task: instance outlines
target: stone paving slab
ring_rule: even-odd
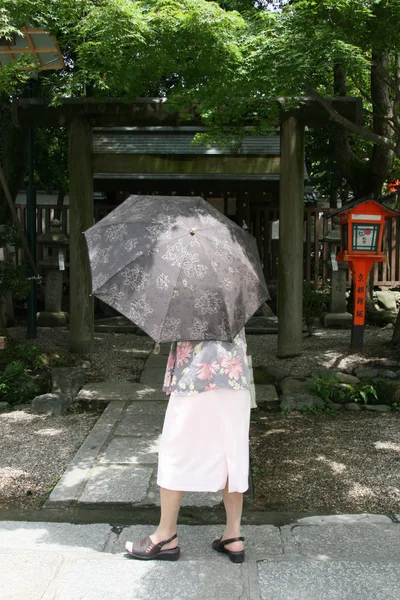
[[[140,376],[140,384],[150,384],[160,388],[164,382],[166,366],[165,364],[163,367],[155,367],[153,368],[147,367],[147,362],[146,365]]]
[[[147,467],[136,465],[113,465],[107,466],[99,466],[93,468],[83,492],[79,498],[79,503],[111,503],[115,504],[122,503],[138,503],[145,499],[153,471],[153,467]]]
[[[386,563],[334,562],[322,561],[263,561],[258,564],[261,596],[261,600],[399,600],[399,563]]]
[[[60,480],[51,493],[45,505],[47,507],[54,505],[72,502],[76,499],[80,489],[89,473],[97,455],[106,441],[117,421],[121,415],[126,402],[116,401],[109,404],[89,434],[68,466]]]
[[[0,550],[1,571],[0,600],[41,600],[63,562],[63,556],[53,552],[42,552],[39,561],[37,553],[27,550],[21,556],[21,551],[12,551],[8,550],[5,552]]]
[[[114,434],[115,436],[124,435],[155,436],[153,435],[161,432],[167,403],[155,402],[134,402],[127,406],[125,413],[120,423],[117,427]]]
[[[124,401],[166,401],[166,394],[160,388],[160,384],[150,385],[145,385],[141,383],[118,382],[100,382],[87,384],[81,389],[76,400],[107,401],[113,401],[117,400]]]
[[[111,526],[107,524],[99,524],[81,525],[65,523],[48,523],[0,521],[0,549],[22,549],[27,550],[44,548],[47,550],[55,551],[68,550],[82,552],[90,552],[92,551],[103,552],[111,533]]]
[[[220,538],[223,532],[223,525],[201,526],[178,525],[179,543],[181,550],[181,560],[194,560],[201,555],[201,559],[222,562],[226,562],[226,557],[217,553],[210,547],[213,539]],[[271,525],[265,526],[242,526],[242,534],[246,539],[246,555],[249,560],[270,556],[283,555],[283,542],[280,533],[279,528]],[[125,554],[125,545],[127,541],[139,540],[155,531],[154,525],[136,525],[138,526],[125,527],[113,545],[111,551],[116,554]]]
[[[166,354],[156,354],[152,353],[146,361],[145,365],[145,369],[152,368],[161,368],[165,371],[167,362],[167,358]]]
[[[139,438],[135,437],[120,437],[112,439],[105,451],[101,456],[99,461],[101,464],[106,463],[129,464],[151,464],[156,465],[158,461],[159,442],[160,434],[149,436]]]
[[[314,557],[322,556],[328,558],[335,558],[352,560],[358,557],[365,558],[372,556],[378,559],[391,559],[395,555],[400,555],[400,529],[399,524],[393,523],[387,524],[365,525],[360,522],[360,524],[345,525],[303,526],[294,527],[292,531],[293,536],[298,545],[301,554]]]
[[[160,598],[164,600],[242,600],[247,597],[247,569],[245,565],[235,565],[227,561],[218,564],[218,577],[213,563],[208,561],[201,562],[193,561],[168,563],[136,561],[114,557],[110,560],[78,560],[61,583],[54,600],[109,600],[113,599],[136,600],[146,600]]]

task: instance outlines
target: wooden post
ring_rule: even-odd
[[[278,290],[278,358],[291,357],[300,355],[302,347],[302,333],[303,267],[303,230],[304,208],[304,125],[294,117],[290,117],[281,124],[281,148],[280,193],[279,241]]]
[[[79,117],[72,121],[69,128],[69,171],[70,185],[69,189],[70,207],[70,347],[71,351],[84,355],[92,352],[94,337],[94,316],[93,299],[91,295],[91,279],[87,249],[83,231],[93,225],[93,187],[92,164],[92,134],[91,127],[85,119]]]

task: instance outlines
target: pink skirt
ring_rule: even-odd
[[[171,394],[166,413],[160,445],[157,482],[159,486],[167,489],[184,491],[213,492],[224,489],[227,481],[229,492],[243,492],[248,489],[249,455],[250,391],[243,390],[217,389],[188,396]]]

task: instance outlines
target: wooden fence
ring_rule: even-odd
[[[333,209],[323,209],[312,207],[304,207],[304,278],[308,281],[329,281],[329,268],[328,263],[329,245],[323,241],[323,237],[333,225],[329,216]],[[278,260],[279,242],[278,233],[279,209],[254,206],[251,211],[250,232],[255,236],[267,281],[276,281],[278,276]],[[385,289],[400,285],[400,218],[387,220],[384,233],[384,249],[387,253],[388,263],[375,264],[375,284]],[[37,205],[37,231],[38,235],[48,230],[52,218],[58,218],[62,223],[62,229],[65,234],[69,235],[69,207],[65,206],[60,208],[47,205]],[[114,206],[104,205],[95,205],[94,212],[95,223],[113,210]],[[26,206],[17,204],[17,211],[22,223],[26,226]],[[38,243],[38,262],[42,259],[42,247]]]

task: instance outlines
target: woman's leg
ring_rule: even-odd
[[[161,509],[161,515],[160,522],[157,529],[154,534],[150,535],[151,540],[155,544],[168,539],[176,533],[177,529],[177,521],[181,503],[182,502],[183,492],[174,490],[170,490],[160,487]],[[171,542],[163,546],[162,549],[165,550],[175,548],[178,544],[178,538],[176,538]],[[132,542],[127,542],[126,548],[130,553],[132,550]]]
[[[241,535],[240,531],[243,502],[243,494],[238,492],[229,493],[228,488],[228,480],[223,492],[223,499],[226,512],[226,524],[222,540],[238,537]],[[243,541],[235,542],[226,545],[226,548],[234,552],[243,550],[244,546]]]
[[[158,527],[154,534],[150,536],[153,542],[156,543],[166,540],[173,536],[177,531],[177,522],[180,508],[184,492],[180,491],[165,489],[167,488],[160,488],[161,510],[161,515]],[[178,539],[176,538],[169,544],[163,546],[163,549],[168,549],[176,547],[178,544]]]

